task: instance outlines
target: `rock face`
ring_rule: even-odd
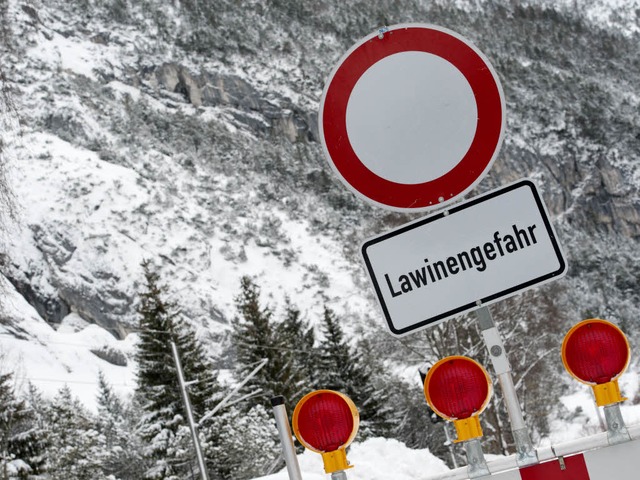
[[[49,296],[40,291],[34,289],[33,285],[26,279],[23,280],[10,277],[7,278],[15,288],[46,322],[52,325],[59,325],[62,319],[70,313],[69,305],[59,296]]]
[[[293,143],[299,141],[319,141],[317,130],[317,114],[305,112],[284,97],[270,94],[268,99],[247,81],[237,76],[220,74],[216,72],[202,72],[196,75],[183,66],[175,63],[165,63],[157,67],[145,70],[141,75],[142,80],[161,90],[181,94],[193,107],[212,106],[224,106],[236,108],[234,115],[251,130],[262,135],[271,135],[284,138]]]
[[[544,155],[506,143],[501,160],[497,161],[490,175],[494,180],[498,177],[500,185],[526,176],[533,176],[544,193],[544,200],[552,216],[561,218],[576,228],[591,233],[619,236],[635,240],[640,239],[640,204],[636,196],[637,186],[633,171],[629,171],[628,166],[615,166],[602,152],[598,152],[587,158],[579,159],[568,156],[561,161],[555,156]]]

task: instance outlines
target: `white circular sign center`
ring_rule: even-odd
[[[346,111],[346,124],[349,140],[355,153],[365,166],[377,175],[387,180],[402,184],[419,184],[437,179],[451,170],[463,159],[473,141],[478,121],[477,106],[473,91],[464,75],[451,62],[430,53],[415,51],[408,51],[387,56],[370,67],[358,80],[349,98]]]

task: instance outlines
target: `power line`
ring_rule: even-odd
[[[40,338],[34,337],[39,341],[48,344],[53,344],[73,346],[82,346],[99,347],[99,344],[77,343],[62,342],[53,340],[43,340]],[[162,330],[154,330],[149,329],[145,330],[133,330],[128,333],[159,333],[169,335],[174,335],[176,332],[170,332]],[[0,332],[0,336],[4,336],[11,337],[19,341],[24,341],[28,343],[29,339],[23,338],[19,338],[12,334],[7,332]],[[125,341],[123,340],[114,339],[119,342]],[[107,341],[102,344],[108,346]]]
[[[77,343],[63,342],[52,340],[44,340],[40,338],[35,338],[39,341],[45,345],[50,344],[62,345],[84,347],[96,347],[98,348],[102,346],[110,346],[105,342],[101,344],[97,343],[88,344],[90,343]],[[20,341],[29,342],[29,339],[19,338],[9,333],[1,332],[0,336],[5,336],[12,337],[16,340]]]
[[[82,384],[97,385],[100,383],[96,381],[65,380],[60,379],[44,378],[39,378],[23,376],[17,376],[15,380],[25,380],[42,382],[59,383],[68,384],[66,383],[77,384]],[[134,386],[133,384],[121,383],[113,383],[109,382],[109,386],[123,386],[125,387]]]
[[[317,354],[317,352],[312,350],[292,348],[283,346],[269,346],[263,345],[259,347],[266,350],[284,351],[286,352],[306,354],[310,355]],[[54,341],[47,341],[43,344],[63,345],[70,346],[99,348],[103,346],[109,347],[109,345],[105,343],[101,345],[100,344],[78,343],[74,343]],[[170,332],[155,330],[137,330],[131,332],[134,333],[146,332],[151,333],[161,333],[170,334]],[[383,360],[406,361],[407,357],[397,357],[385,356]],[[235,342],[234,345],[250,347],[255,347],[255,345],[242,342]],[[8,333],[0,333],[0,335],[9,336],[14,336]],[[423,355],[416,351],[411,351],[417,355]],[[29,340],[15,338],[18,340],[28,341]]]

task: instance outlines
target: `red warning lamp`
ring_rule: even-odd
[[[570,329],[563,341],[561,352],[563,363],[568,372],[575,378],[583,383],[590,385],[593,389],[597,405],[604,406],[625,401],[620,392],[617,379],[627,368],[630,358],[630,349],[628,341],[623,332],[615,325],[607,321],[599,319],[591,319],[580,322]]]
[[[461,356],[451,356],[438,361],[428,372],[424,382],[424,391],[427,403],[441,417],[454,422],[458,437],[457,442],[463,441],[482,436],[478,415],[486,408],[492,392],[490,377],[484,368],[477,362],[467,357]]]
[[[326,474],[353,467],[347,463],[345,450],[355,437],[359,424],[359,414],[357,408],[350,398],[343,394],[332,390],[316,390],[304,396],[295,407],[292,420],[293,430],[300,443],[311,450],[322,454]]]

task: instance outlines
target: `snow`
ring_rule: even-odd
[[[327,305],[340,312],[339,299],[346,299],[354,311],[367,311],[370,307],[355,291],[351,271],[338,242],[326,237],[310,237],[307,221],[290,221],[284,211],[273,210],[261,221],[280,222],[279,232],[297,259],[290,267],[283,268],[282,260],[254,241],[234,244],[220,235],[206,236],[184,220],[203,214],[203,208],[183,194],[184,203],[162,208],[164,191],[157,189],[132,169],[101,160],[97,154],[75,146],[53,135],[38,133],[17,137],[11,147],[17,158],[12,173],[17,197],[27,199],[20,207],[18,224],[7,240],[7,250],[15,263],[23,263],[22,271],[39,270],[38,287],[55,299],[58,293],[50,290],[49,276],[55,275],[70,285],[79,285],[99,274],[113,279],[119,290],[133,296],[136,282],[141,278],[140,264],[144,258],[171,257],[184,250],[188,261],[180,262],[172,279],[170,293],[188,308],[188,299],[197,299],[223,310],[227,319],[235,314],[234,300],[240,285],[228,280],[243,274],[267,278],[278,277],[278,283],[262,283],[263,300],[276,310],[287,294],[303,305]],[[95,409],[98,370],[102,370],[115,391],[127,397],[135,384],[134,361],[130,358],[128,367],[117,367],[101,360],[89,351],[106,345],[131,356],[136,337],[130,333],[124,340],[118,340],[99,326],[86,324],[76,312],[69,315],[56,330],[50,326],[7,283],[18,324],[29,335],[26,341],[0,335],[0,346],[7,354],[13,370],[26,372],[18,379],[31,382],[51,397],[66,383],[77,397],[90,409]],[[51,231],[58,244],[48,246],[48,261],[34,243],[30,225]],[[323,275],[331,269],[331,288],[321,297],[309,279]],[[211,261],[211,252],[238,251],[243,248],[246,260],[240,265],[232,258],[226,261],[218,254]],[[139,226],[135,210],[146,205],[154,215]],[[111,82],[113,90],[134,96],[136,90]],[[187,193],[193,186],[177,177],[175,185]],[[235,221],[252,229],[253,217],[238,217]],[[64,264],[56,273],[47,264],[52,260]],[[68,243],[73,250],[64,250]],[[163,161],[159,152],[157,162]]]
[[[7,469],[8,471],[6,473],[17,476],[20,473],[31,472],[32,470],[30,466],[24,461],[17,459],[19,460],[13,460],[8,463]]]
[[[23,271],[41,270],[38,282],[42,291],[49,292],[48,275],[57,275],[70,285],[79,284],[100,274],[112,276],[120,291],[134,296],[135,281],[141,277],[140,264],[143,259],[160,255],[172,257],[186,245],[190,246],[187,256],[197,261],[181,263],[172,279],[171,294],[185,306],[189,298],[196,298],[222,309],[228,318],[234,315],[234,299],[240,285],[229,281],[242,273],[257,277],[278,277],[278,282],[261,285],[264,301],[276,310],[286,294],[299,300],[301,305],[327,305],[340,312],[339,299],[346,299],[354,311],[367,311],[370,307],[360,295],[356,295],[350,267],[343,257],[339,242],[325,237],[310,237],[307,221],[290,221],[284,211],[273,210],[263,221],[279,222],[280,233],[297,259],[290,267],[284,268],[280,259],[252,240],[245,245],[231,243],[220,235],[207,237],[179,218],[192,218],[202,213],[202,206],[188,200],[166,211],[152,205],[166,193],[155,189],[132,169],[101,160],[97,154],[75,146],[53,135],[39,133],[20,136],[11,146],[17,157],[12,173],[17,197],[29,199],[20,206],[19,223],[7,241],[7,248],[14,262],[24,262]],[[125,397],[130,395],[135,384],[134,362],[131,357],[136,336],[131,334],[121,341],[96,325],[89,325],[76,313],[69,314],[56,329],[46,323],[6,281],[11,293],[9,301],[15,310],[12,315],[29,338],[22,340],[14,340],[7,331],[0,339],[0,348],[7,353],[12,370],[24,372],[18,380],[30,381],[50,397],[66,384],[88,409],[95,410],[98,370],[102,371],[116,392]],[[65,265],[54,274],[32,239],[32,224],[53,232],[60,245],[51,245],[50,258]],[[129,355],[128,367],[114,366],[96,357],[90,350],[109,346]],[[136,229],[136,222],[121,222],[122,217],[135,218],[135,209],[149,204],[156,213],[143,228]],[[321,297],[309,280],[331,269],[331,288]],[[247,259],[240,265],[234,260],[224,261],[219,254],[211,262],[211,252],[237,251],[242,248]],[[112,89],[134,96],[136,90],[111,82]],[[237,217],[236,222],[251,228],[252,218]],[[189,191],[192,185],[176,180],[176,187]],[[73,251],[66,251],[61,245],[73,244]],[[197,262],[198,258],[209,258],[208,262]],[[58,293],[50,291],[52,299]]]
[[[407,448],[404,444],[395,440],[380,438],[371,438],[360,443],[354,442],[350,447],[347,454],[348,461],[354,468],[346,470],[349,480],[419,480],[449,470],[443,461],[434,456],[426,449],[416,450]],[[322,458],[320,454],[307,450],[298,457],[302,477],[306,480],[324,480],[330,477],[324,473]],[[290,480],[287,471],[285,469],[275,474],[259,478],[259,480]]]
[[[561,398],[563,406],[571,412],[577,413],[571,422],[555,420],[552,424],[552,431],[548,438],[543,439],[542,445],[555,444],[587,436],[604,431],[604,418],[603,407],[598,407],[595,402],[592,390],[588,385],[578,384],[575,392]],[[638,373],[629,371],[619,377],[619,383],[622,395],[627,398],[632,399],[638,395]],[[627,425],[633,425],[640,424],[640,404],[633,405],[628,401],[620,404],[621,413]]]

